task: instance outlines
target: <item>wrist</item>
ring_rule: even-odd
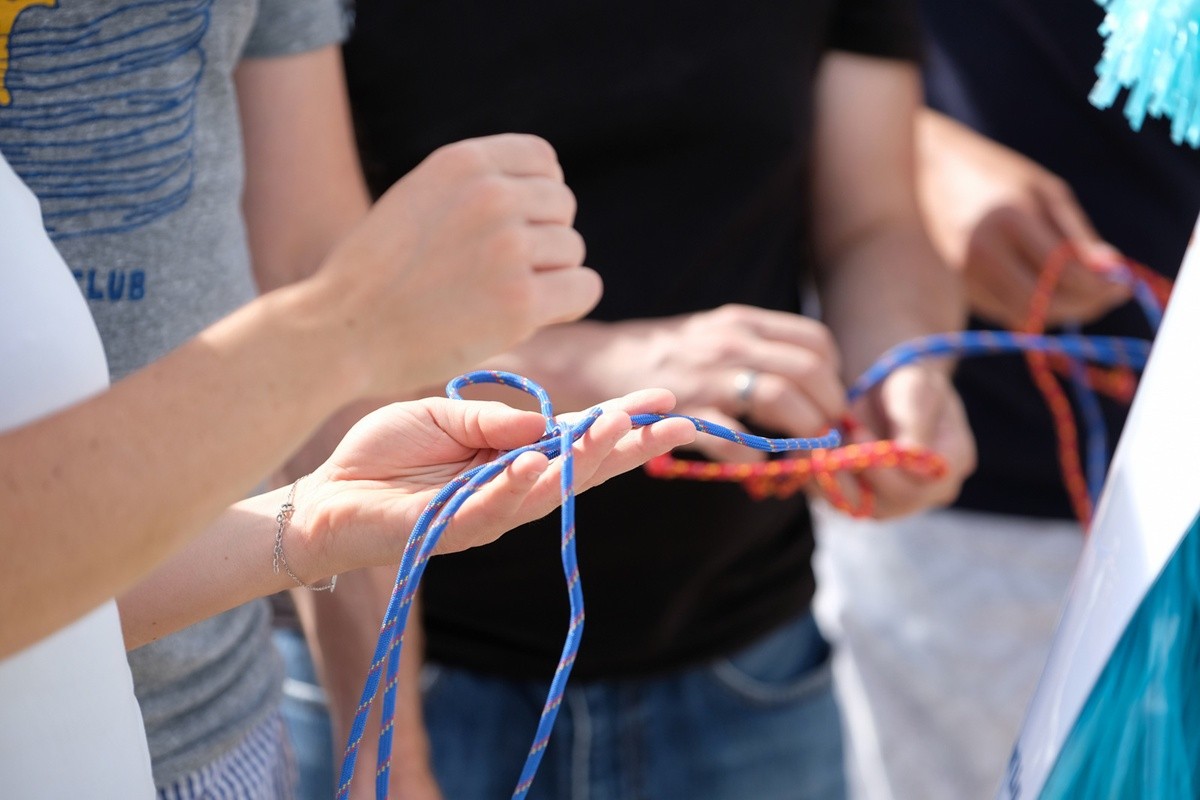
[[[549,327],[539,332],[530,340],[508,353],[489,360],[489,366],[533,377],[549,391],[557,412],[581,410],[623,393],[613,390],[613,374],[620,375],[621,371],[613,372],[608,365],[614,362],[612,329],[620,323],[612,323],[584,320]],[[580,353],[587,353],[587,358],[580,359]]]
[[[364,325],[348,291],[338,291],[339,287],[323,273],[310,278],[274,291],[262,298],[272,319],[291,348],[307,364],[320,364],[319,376],[310,383],[314,389],[318,386],[336,398],[334,409],[368,395],[373,376],[366,354],[368,326]]]
[[[297,480],[284,489],[278,512],[274,518],[275,536],[272,557],[272,567],[275,573],[286,576],[291,588],[301,587],[314,591],[332,591],[338,574],[349,569],[335,558],[328,533],[330,529],[329,516],[322,501],[324,479],[315,473]]]

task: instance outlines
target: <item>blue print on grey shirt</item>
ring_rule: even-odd
[[[209,25],[212,0],[161,0],[153,2],[130,2],[79,24],[26,29],[15,23],[8,38],[9,62],[5,83],[9,102],[0,118],[0,148],[41,200],[46,228],[54,240],[96,233],[126,232],[178,210],[191,195],[195,177],[195,112],[197,88],[206,62],[201,42]],[[170,81],[161,81],[162,69],[170,69]],[[90,91],[80,93],[80,84],[92,84]]]

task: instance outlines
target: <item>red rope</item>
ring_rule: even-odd
[[[915,476],[934,479],[944,476],[949,466],[943,457],[925,448],[902,445],[893,440],[879,440],[798,454],[792,457],[762,462],[734,463],[684,460],[663,454],[644,465],[648,474],[656,478],[740,482],[753,499],[786,498],[814,482],[836,509],[855,517],[871,517],[875,506],[874,493],[862,476],[867,470],[900,468]],[[1065,375],[1070,367],[1065,359],[1041,353],[1027,353],[1026,358],[1033,381],[1046,401],[1056,434],[1058,460],[1072,509],[1086,530],[1093,510],[1079,452],[1079,434],[1070,402],[1056,375]],[[1063,242],[1051,252],[1039,277],[1021,332],[1043,334],[1050,303],[1066,266],[1078,254],[1071,242]],[[1128,368],[1086,368],[1087,381],[1094,390],[1126,403],[1132,400],[1138,379]],[[1140,263],[1126,261],[1124,265],[1151,288],[1162,307],[1166,305],[1173,283]],[[840,474],[852,479],[857,488],[858,502],[851,501],[838,478]],[[848,436],[861,427],[853,418],[846,418],[842,427]]]

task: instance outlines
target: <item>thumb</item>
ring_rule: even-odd
[[[944,393],[949,387],[935,385],[939,383],[949,383],[944,374],[931,372],[918,366],[898,369],[880,388],[880,410],[887,429],[886,434],[900,443],[928,447],[934,442]]]
[[[508,450],[534,443],[545,433],[546,421],[540,413],[516,409],[497,401],[452,400],[440,399],[434,407],[438,425],[462,446],[477,449]]]

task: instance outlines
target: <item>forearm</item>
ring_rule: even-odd
[[[276,515],[286,498],[288,486],[240,502],[230,508],[176,554],[118,599],[126,647],[133,649],[247,602],[295,586],[283,568],[278,573],[273,570]]]
[[[909,339],[938,332],[961,329],[965,321],[965,306],[957,277],[940,260],[918,222],[911,220],[879,227],[840,257],[820,277],[820,297],[822,314],[842,348],[844,376],[848,382],[854,380],[888,348]]]
[[[305,438],[327,414],[357,394],[361,378],[339,348],[346,345],[312,304],[317,299],[299,287],[263,299],[233,314],[178,350],[93,399],[0,437],[0,476],[7,500],[0,508],[0,540],[6,552],[22,552],[22,557],[0,561],[0,656],[26,645],[125,590],[197,534],[230,503],[240,498]],[[38,537],[38,548],[23,547],[25,537]]]
[[[826,60],[819,82],[816,179],[818,283],[822,314],[843,350],[843,374],[851,381],[887,348],[913,336],[960,328],[966,315],[958,278],[936,254],[923,225],[917,197],[915,141],[915,116],[920,105],[920,87],[915,67],[901,62],[837,53]]]
[[[630,370],[621,368],[621,363],[630,364],[634,360],[627,351],[637,340],[649,347],[644,337],[649,335],[652,326],[639,321],[611,323],[588,320],[550,327],[540,331],[527,341],[506,353],[488,360],[486,367],[514,372],[534,379],[548,390],[556,412],[581,410],[614,397],[645,387],[633,384],[627,379]],[[508,389],[479,387],[471,397],[504,400],[512,405],[536,410],[536,402],[524,394]]]
[[[256,278],[264,292],[311,275],[331,249],[369,210],[370,200],[357,158],[339,48],[332,47],[285,57],[243,60],[235,75],[243,132],[246,166],[243,208]]]

